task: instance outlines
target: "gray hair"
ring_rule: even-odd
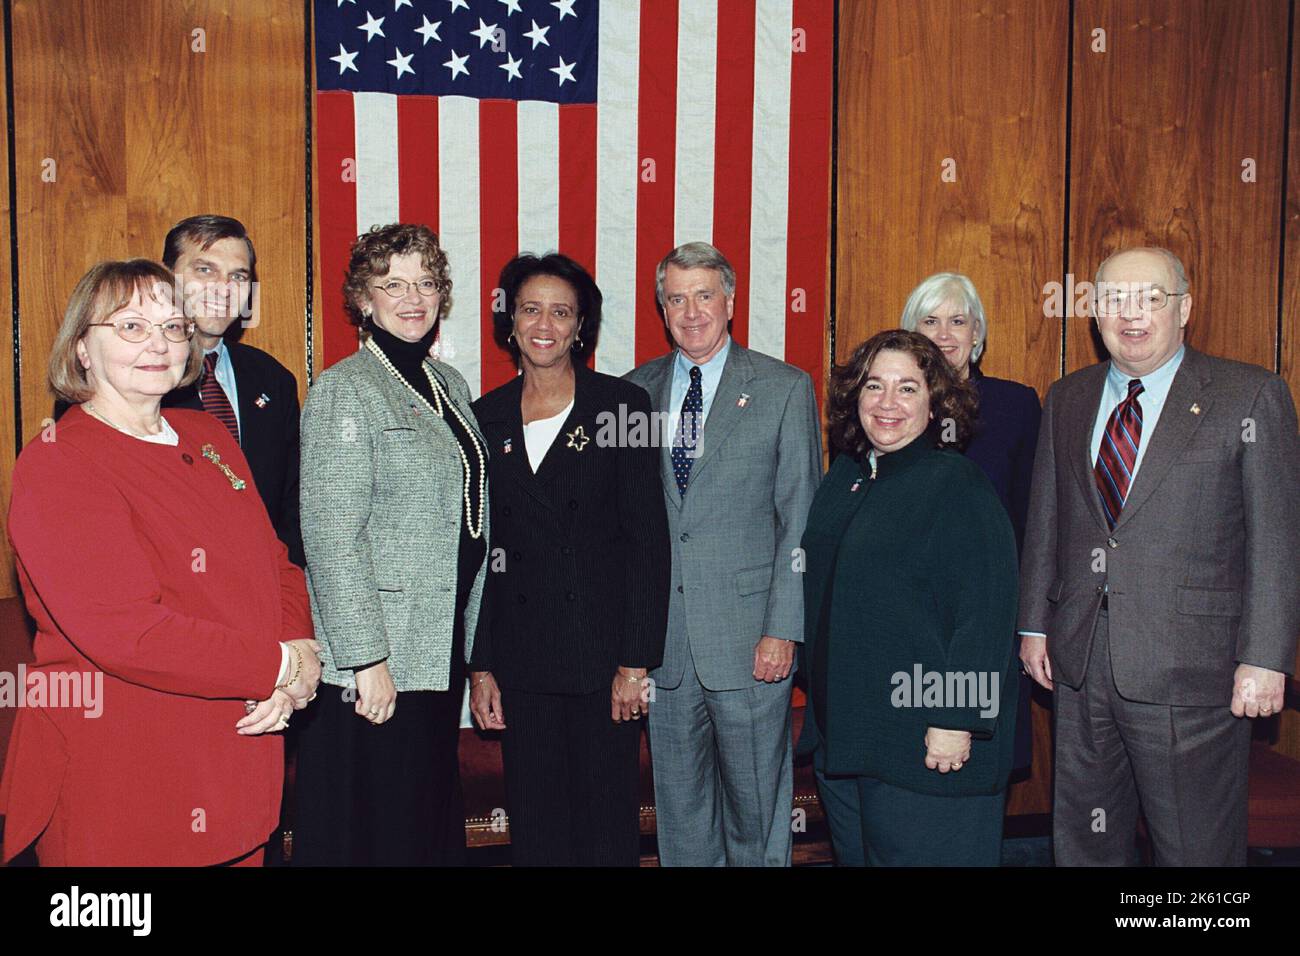
[[[1184,293],[1189,290],[1190,285],[1183,262],[1177,255],[1167,248],[1152,246],[1135,247],[1118,249],[1106,257],[1097,268],[1094,278],[1094,290],[1101,281],[1101,274],[1105,266],[1114,258],[1122,254],[1134,252],[1143,252],[1156,254],[1164,258],[1175,278],[1176,288],[1168,291],[1178,293]]]
[[[680,245],[667,254],[659,263],[656,270],[656,299],[662,307],[664,303],[663,288],[667,268],[671,265],[684,270],[699,268],[713,269],[719,273],[724,293],[728,296],[734,295],[736,288],[736,273],[729,261],[717,248],[706,242],[691,242]]]
[[[899,326],[907,331],[917,331],[919,322],[946,302],[955,299],[961,302],[964,310],[974,322],[974,341],[970,359],[972,363],[978,362],[983,352],[987,336],[987,322],[983,306],[975,287],[969,278],[961,273],[941,272],[927,277],[912,290],[905,304]]]

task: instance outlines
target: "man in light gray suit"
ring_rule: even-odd
[[[1056,381],[1046,396],[1021,569],[1021,661],[1034,680],[1055,691],[1056,743],[1054,842],[1057,865],[1124,865],[1132,860],[1138,810],[1145,815],[1156,865],[1243,865],[1246,859],[1249,718],[1275,715],[1282,706],[1286,673],[1293,672],[1300,619],[1300,447],[1294,403],[1283,380],[1257,366],[1211,357],[1184,345],[1192,301],[1183,264],[1167,249],[1139,248],[1114,253],[1098,269],[1094,311],[1111,359]]]
[[[676,247],[658,266],[655,291],[676,349],[626,376],[647,390],[655,410],[672,416],[661,459],[673,554],[668,630],[663,665],[650,674],[656,695],[648,716],[661,866],[790,865],[793,792],[790,687],[795,645],[804,639],[799,541],[821,472],[821,432],[811,378],[799,369],[736,344],[728,335],[735,304],[735,271],[714,246],[696,242]]]

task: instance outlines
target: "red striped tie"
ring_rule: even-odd
[[[1095,478],[1101,501],[1110,529],[1114,528],[1130,489],[1142,432],[1142,410],[1137,397],[1145,389],[1138,378],[1128,382],[1128,396],[1115,407],[1106,425],[1094,470]]]
[[[239,442],[239,430],[237,418],[226,393],[215,375],[215,367],[219,354],[214,351],[204,355],[204,377],[200,387],[200,394],[204,410],[218,419],[227,427],[237,443]]]

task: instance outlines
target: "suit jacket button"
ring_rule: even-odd
[[[502,512],[503,516],[507,516],[507,517],[511,515],[511,507],[508,505],[504,505],[502,508]]]
[[[678,593],[684,593],[683,587],[682,585],[678,585],[676,589]]]
[[[1108,546],[1112,549],[1116,549],[1119,545],[1118,541],[1115,538],[1111,537],[1107,539]]]
[[[519,561],[522,559],[522,553],[516,550],[511,553],[512,560]]]
[[[682,542],[687,542],[690,537],[689,533],[684,532],[680,534],[679,539]]]
[[[566,600],[571,601],[576,600],[576,595],[571,591],[566,593]]]
[[[572,510],[577,510],[579,506],[577,500],[570,500],[568,504],[571,511]]]
[[[526,604],[526,596],[520,593],[517,597],[517,603],[521,605]]]
[[[561,553],[566,556],[571,555],[573,551],[572,547],[568,546],[563,546],[561,549]]]

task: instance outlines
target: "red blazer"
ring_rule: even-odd
[[[2,859],[8,860],[38,837],[42,860],[69,865],[206,865],[232,859],[264,843],[277,824],[283,779],[283,741],[276,733],[248,738],[235,733],[247,699],[265,699],[272,693],[281,662],[280,641],[313,636],[303,572],[291,564],[267,517],[243,454],[223,426],[206,413],[172,408],[164,413],[180,438],[178,447],[148,443],[113,430],[77,408],[24,448],[14,469],[9,524],[23,595],[37,629],[27,685],[35,673],[102,672],[101,714],[55,700],[19,709],[0,786],[0,812],[6,816]],[[200,450],[207,442],[246,486],[242,491]]]

